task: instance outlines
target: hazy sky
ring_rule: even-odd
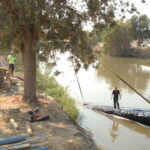
[[[141,0],[129,0],[130,3],[134,3],[137,8],[138,9],[140,13],[145,14],[147,14],[150,18],[150,0],[145,0],[146,2],[147,3],[142,3]],[[81,2],[84,2],[81,0],[70,0],[70,4],[71,2],[74,6],[75,7],[79,10],[83,10],[84,7],[82,7],[86,4]],[[128,0],[124,0],[124,2],[126,1]]]
[[[133,2],[136,6],[138,10],[141,14],[145,14],[148,15],[149,19],[150,17],[150,0],[146,0],[146,3],[144,4],[141,3],[141,0],[130,0],[130,2]]]
[[[129,0],[130,3],[134,3],[138,10],[141,14],[146,14],[150,19],[150,0],[146,0],[146,3],[142,3],[141,0]],[[92,25],[90,25],[90,21],[88,24],[84,26],[84,29],[87,30],[92,30]],[[80,3],[81,5],[80,0],[74,0],[72,1],[76,2],[76,7],[79,9],[81,9]],[[133,15],[135,14],[131,14],[127,13],[125,14],[126,18],[127,19],[128,19]],[[116,16],[117,18],[117,15]]]

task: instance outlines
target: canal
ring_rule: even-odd
[[[106,66],[120,76],[131,85],[138,91],[148,99],[150,100],[150,59],[125,58],[109,57],[100,57],[100,64],[97,69],[91,67],[87,70],[82,69],[78,72],[78,76],[83,94],[84,98],[84,102],[96,105],[105,105],[112,106],[113,102],[111,99],[111,95],[113,88],[117,86],[121,92],[121,96],[120,105],[121,107],[150,109],[150,105],[121,81],[112,74],[105,66]],[[62,72],[56,79],[58,83],[67,88],[69,93],[75,100],[79,109],[80,113],[80,119],[79,124],[88,131],[92,134],[93,138],[98,146],[102,147],[107,150],[150,150],[150,128],[142,126],[133,122],[114,117],[93,111],[85,108],[81,105],[83,102],[78,86],[72,65],[67,59],[68,53],[62,55],[57,65],[57,69]]]

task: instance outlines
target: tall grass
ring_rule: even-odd
[[[73,99],[74,98],[72,98],[68,95],[67,90],[58,84],[54,77],[50,77],[47,75],[42,75],[42,74],[38,72],[37,75],[37,87],[40,92],[43,92],[48,95],[53,97],[63,108],[64,112],[72,119],[70,120],[76,121],[76,120],[78,116],[78,111],[75,105],[75,103]]]

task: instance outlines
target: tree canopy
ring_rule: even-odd
[[[138,42],[139,44],[143,42],[143,39],[149,39],[150,37],[150,20],[147,15],[144,15],[138,16],[135,15],[131,17],[132,18],[128,20],[126,24],[126,25],[128,28],[131,39],[132,40],[138,40]]]
[[[80,67],[82,63],[84,67],[87,68],[89,63],[93,62],[95,59],[91,48],[87,41],[87,35],[83,29],[83,24],[90,20],[93,24],[93,26],[95,33],[101,29],[108,23],[113,24],[115,16],[115,12],[119,10],[123,13],[127,11],[131,12],[136,10],[133,4],[130,4],[128,0],[87,0],[80,0],[77,4],[84,6],[79,10],[74,3],[74,0],[0,0],[0,21],[1,20],[0,27],[0,43],[1,49],[5,48],[8,49],[12,48],[22,53],[24,64],[25,79],[24,90],[24,100],[30,102],[34,102],[36,99],[36,54],[40,54],[41,57],[46,57],[50,56],[55,59],[55,52],[58,51],[62,52],[66,51],[70,51],[71,55],[71,59],[73,59],[77,67]]]

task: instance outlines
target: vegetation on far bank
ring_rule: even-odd
[[[103,28],[103,29],[100,35],[97,36],[97,40],[99,44],[96,46],[100,49],[98,49],[101,53],[112,56],[130,57],[145,58],[150,58],[150,30],[149,26],[150,22],[150,19],[145,15],[138,16],[134,15],[129,19],[125,21],[123,20],[117,20],[114,25],[109,24]],[[95,38],[94,36],[94,40],[95,42]]]
[[[37,87],[38,91],[43,92],[47,95],[51,96],[62,106],[64,111],[71,119],[71,120],[75,122],[78,116],[78,111],[75,105],[75,101],[67,94],[67,90],[57,83],[57,82],[54,77],[50,76],[50,77],[47,75],[42,75],[42,74],[38,72],[37,75]]]

